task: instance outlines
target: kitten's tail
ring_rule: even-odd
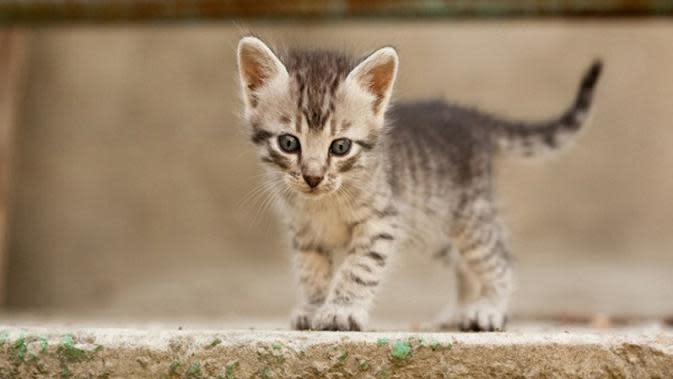
[[[603,63],[599,60],[595,60],[585,74],[580,84],[574,103],[560,117],[548,121],[528,123],[524,122],[495,121],[493,127],[497,134],[497,141],[501,150],[514,152],[527,157],[536,155],[557,149],[569,142],[583,124],[589,112],[595,85],[600,75]]]

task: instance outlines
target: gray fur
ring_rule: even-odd
[[[289,229],[296,255],[298,279],[302,298],[291,319],[295,329],[361,330],[366,327],[369,310],[387,268],[397,252],[415,251],[447,260],[455,268],[458,280],[458,307],[440,322],[467,330],[500,330],[505,326],[507,305],[512,286],[510,255],[504,231],[495,206],[493,188],[493,159],[498,151],[516,151],[526,156],[556,148],[579,128],[589,108],[594,86],[600,71],[600,63],[595,63],[585,77],[573,106],[557,119],[539,123],[512,122],[438,100],[388,105],[397,69],[397,53],[385,47],[358,61],[338,52],[320,51],[292,51],[276,55],[257,38],[246,37],[239,46],[239,61],[245,107],[244,112],[253,141],[258,147],[261,161],[268,163],[268,182],[276,191],[276,208]],[[275,141],[281,134],[291,134],[301,142],[301,150],[293,153],[283,152]],[[343,157],[328,152],[331,141],[343,137],[353,140],[351,151]],[[340,265],[332,264],[337,252],[346,254]],[[306,182],[320,177],[320,184]]]

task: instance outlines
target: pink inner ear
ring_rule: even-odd
[[[369,69],[361,79],[361,81],[371,93],[375,95],[376,98],[373,104],[373,109],[374,113],[378,113],[380,109],[381,104],[385,98],[388,91],[392,83],[395,67],[394,60],[391,59],[383,63],[377,64]]]
[[[248,46],[243,46],[240,51],[240,65],[241,72],[249,90],[253,91],[263,85],[266,80],[272,75],[272,63],[268,61],[270,59],[265,53],[254,47]]]

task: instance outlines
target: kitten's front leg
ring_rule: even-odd
[[[291,319],[291,325],[294,330],[306,330],[311,328],[311,323],[314,315],[317,310],[325,301],[332,275],[332,262],[330,254],[325,249],[318,245],[303,245],[295,243],[296,256],[295,260],[296,264],[296,271],[299,283],[300,293],[300,303],[293,312]]]
[[[380,220],[395,215],[392,211],[389,215],[379,212],[377,216],[358,225],[352,242],[350,251],[336,274],[325,303],[317,312],[314,317],[312,325],[313,329],[318,330],[358,331],[365,329],[368,319],[369,309],[384,273],[388,259],[394,249],[395,241],[395,228],[390,220]]]

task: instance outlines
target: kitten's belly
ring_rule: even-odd
[[[418,253],[431,255],[445,248],[450,242],[449,238],[450,216],[450,208],[447,199],[442,199],[426,198],[415,202],[403,201],[400,205],[402,218],[401,219],[400,231],[403,236],[403,242],[401,249],[407,252],[416,254]]]

